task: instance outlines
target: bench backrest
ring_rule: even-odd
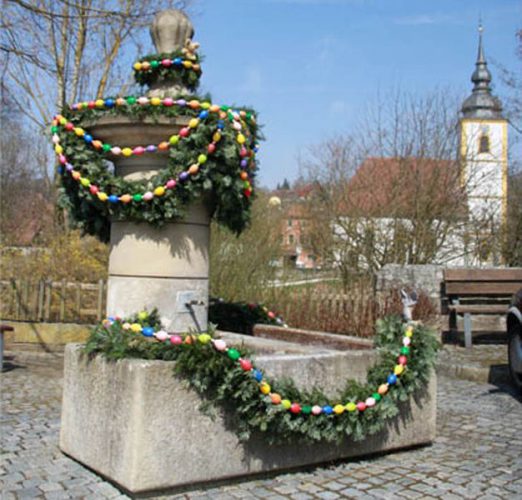
[[[508,268],[506,269],[448,269],[444,270],[444,282],[446,295],[455,295],[462,296],[466,295],[475,296],[510,296],[517,292],[522,286],[522,268]]]

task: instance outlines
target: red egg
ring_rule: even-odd
[[[91,184],[89,188],[91,194],[96,195],[99,190],[97,186],[92,184]]]
[[[250,371],[252,368],[252,363],[250,360],[246,359],[240,359],[239,361],[241,368],[245,371]]]
[[[362,412],[363,411],[366,409],[366,405],[365,403],[361,401],[362,402],[358,402],[356,406],[358,410]]]
[[[300,413],[301,409],[301,406],[297,403],[293,403],[290,407],[290,411],[295,414],[296,414]]]
[[[207,150],[209,154],[212,154],[216,149],[216,147],[214,143],[212,143],[208,145]]]

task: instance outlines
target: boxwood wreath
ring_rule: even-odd
[[[249,109],[238,110],[225,105],[221,106],[212,103],[208,97],[201,99],[191,96],[176,99],[139,97],[128,96],[76,103],[67,111],[53,119],[51,131],[62,183],[60,204],[68,210],[75,224],[88,233],[96,235],[103,241],[108,241],[110,218],[141,221],[160,226],[166,221],[184,217],[186,206],[198,198],[203,198],[215,208],[214,216],[218,222],[239,234],[249,221],[253,182],[257,169],[255,158],[257,147],[257,125],[253,111]],[[104,115],[129,116],[136,120],[185,117],[187,125],[157,145],[145,145],[132,148],[106,144],[89,134],[85,124],[93,123]],[[107,156],[155,154],[168,151],[169,156],[166,168],[149,180],[127,181],[108,170]]]
[[[212,331],[198,335],[188,334],[184,336],[169,334],[162,329],[156,312],[142,312],[128,319],[108,318],[93,330],[84,350],[89,355],[101,354],[111,360],[134,358],[175,361],[174,374],[182,377],[206,399],[201,409],[208,412],[218,406],[227,412],[239,438],[245,442],[254,432],[261,432],[269,443],[308,442],[339,442],[348,436],[358,442],[382,429],[387,420],[399,414],[399,402],[408,400],[413,392],[426,386],[433,369],[437,348],[435,337],[427,327],[419,323],[405,323],[397,316],[389,316],[377,322],[375,344],[379,357],[377,364],[369,370],[366,385],[347,379],[344,390],[335,398],[328,398],[318,387],[300,391],[292,380],[272,380],[254,366],[248,351],[241,347],[229,347],[224,340],[214,336]]]

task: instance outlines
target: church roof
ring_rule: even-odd
[[[347,216],[381,218],[410,218],[428,216],[435,219],[445,219],[465,214],[466,198],[464,190],[460,187],[460,168],[456,161],[417,157],[397,158],[370,157],[363,162],[348,182],[343,196],[342,210]]]
[[[502,106],[500,100],[496,97],[492,95],[490,84],[492,79],[491,74],[487,66],[487,62],[484,54],[482,36],[483,28],[479,25],[479,44],[477,58],[475,65],[475,69],[471,77],[474,86],[471,94],[464,102],[462,106],[463,118],[492,119],[497,119],[502,118]]]

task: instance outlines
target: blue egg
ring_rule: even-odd
[[[322,409],[325,414],[329,415],[333,413],[333,408],[331,406],[327,405],[325,406],[323,406]]]
[[[142,334],[145,336],[149,337],[153,336],[154,332],[153,328],[151,327],[143,327],[142,330]]]
[[[221,130],[224,129],[224,121],[222,120],[218,120],[217,124],[217,128]]]
[[[115,103],[114,99],[110,99],[110,98],[105,100],[105,106],[109,108],[114,107]]]
[[[256,380],[256,381],[261,382],[262,378],[263,380],[263,376],[262,372],[256,369],[253,371],[253,375]]]
[[[108,201],[112,203],[117,203],[119,200],[118,196],[114,195],[110,195],[108,198]]]
[[[113,322],[115,321],[115,317],[113,316],[109,316],[108,319]]]
[[[204,119],[208,117],[209,113],[207,110],[204,110],[199,113],[199,117],[200,119]]]
[[[85,142],[89,143],[92,142],[93,138],[90,134],[85,134],[84,137]]]
[[[63,175],[64,171],[64,168],[61,166],[59,166],[58,169],[58,173],[59,175]]]
[[[397,376],[394,374],[390,374],[387,379],[388,384],[392,385],[396,384],[397,380]]]
[[[172,60],[172,61],[174,65],[178,65],[178,66],[182,64],[182,62],[183,62],[181,58],[178,57]]]

